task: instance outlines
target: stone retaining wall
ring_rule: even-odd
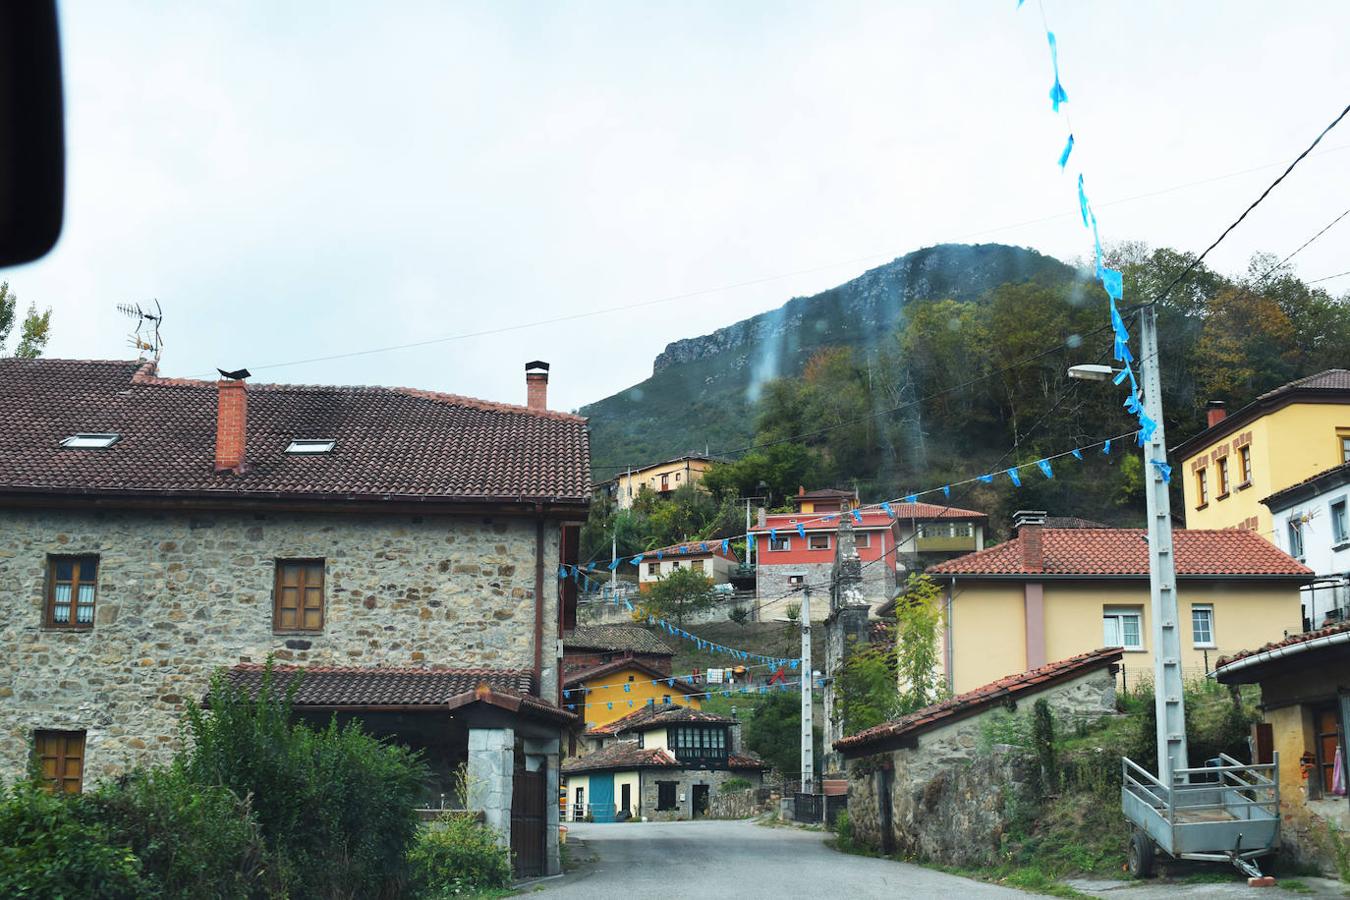
[[[782,794],[775,789],[767,787],[759,787],[729,792],[719,792],[711,798],[709,817],[719,819],[743,819],[753,817],[770,810],[776,810]]]

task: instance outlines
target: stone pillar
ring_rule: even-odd
[[[511,829],[511,811],[515,762],[515,730],[508,728],[486,729],[470,728],[468,738],[468,776],[470,797],[467,804],[470,809],[482,810],[486,824],[497,831],[504,846],[510,847]]]
[[[825,719],[823,757],[820,768],[823,776],[838,776],[843,770],[843,758],[832,749],[833,743],[843,737],[843,730],[837,707],[837,687],[835,681],[843,664],[855,647],[866,646],[868,640],[869,610],[863,584],[862,563],[857,553],[852,521],[848,515],[842,515],[836,538],[836,556],[832,572],[829,615],[826,621],[826,651],[825,686],[823,692]]]
[[[559,795],[560,753],[561,742],[559,738],[547,739],[528,739],[523,742],[527,769],[536,772],[540,766],[546,767],[545,869],[544,875],[561,875],[559,840],[560,811],[557,799]]]

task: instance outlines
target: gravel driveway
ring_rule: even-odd
[[[948,900],[1024,896],[1021,892],[897,862],[841,854],[824,846],[826,834],[785,827],[771,828],[740,821],[708,821],[568,826],[573,860],[584,860],[575,874],[537,884],[528,895],[595,900],[638,897],[809,900],[845,898],[944,897]]]

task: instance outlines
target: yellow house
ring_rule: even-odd
[[[629,509],[644,487],[660,496],[666,496],[686,484],[697,484],[716,461],[707,456],[688,455],[645,467],[626,470],[600,487],[609,493],[619,509]]]
[[[1104,646],[1122,647],[1126,683],[1137,677],[1151,680],[1153,669],[1153,626],[1148,575],[1149,563],[1144,529],[1046,528],[1034,520],[1022,520],[1015,539],[930,567],[927,572],[947,590],[942,665],[949,685],[956,693]],[[1178,531],[1174,532],[1179,611],[1182,622],[1182,668],[1188,677],[1203,674],[1221,655],[1301,632],[1300,585],[1314,579],[1311,571],[1254,533],[1243,531]]]
[[[1219,661],[1214,675],[1225,685],[1260,684],[1262,721],[1255,729],[1254,763],[1270,763],[1278,752],[1282,814],[1281,841],[1294,844],[1297,857],[1318,862],[1330,869],[1330,850],[1321,838],[1327,822],[1344,831],[1350,828],[1350,801],[1345,790],[1350,761],[1346,739],[1350,716],[1350,693],[1346,693],[1346,673],[1350,671],[1350,622],[1340,624],[1235,654]]]
[[[1262,395],[1230,416],[1221,403],[1210,403],[1207,429],[1184,442],[1172,452],[1181,463],[1177,469],[1183,474],[1185,519],[1189,528],[1236,528],[1255,531],[1270,539],[1274,526],[1271,512],[1260,503],[1260,499],[1350,460],[1350,369],[1332,369],[1287,384]]]
[[[702,702],[695,687],[678,678],[670,676],[634,658],[622,658],[597,666],[570,673],[565,677],[563,703],[568,710],[576,713],[587,731],[604,727],[630,714],[651,706],[657,707],[678,706],[699,709]]]

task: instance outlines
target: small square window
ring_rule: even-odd
[[[276,565],[276,578],[274,594],[274,630],[279,632],[300,631],[322,631],[324,607],[324,560],[277,560]]]
[[[85,751],[86,733],[82,731],[59,731],[42,730],[34,732],[34,750],[46,788],[51,793],[79,794],[82,790],[82,774]]]
[[[649,575],[660,575],[660,562],[649,562],[647,571]]]
[[[1192,613],[1193,643],[1196,647],[1215,647],[1213,623],[1213,607],[1209,604],[1194,604],[1191,609]]]
[[[812,550],[828,550],[830,547],[830,536],[827,534],[812,534],[808,536],[808,548]]]
[[[793,586],[802,585],[804,582],[804,575],[800,574],[788,575],[788,584]]]
[[[1330,516],[1332,535],[1334,543],[1339,545],[1350,541],[1350,521],[1347,514],[1347,499],[1342,499],[1330,505]]]
[[[1120,647],[1127,650],[1143,650],[1142,633],[1142,612],[1136,609],[1124,609],[1107,607],[1103,612],[1104,644],[1109,647]]]
[[[321,455],[331,453],[335,447],[336,439],[301,439],[291,441],[284,452],[293,455]]]
[[[49,556],[44,624],[50,628],[93,629],[97,587],[98,557],[93,555],[79,556]]]
[[[702,559],[695,559],[690,561],[690,568],[696,571],[704,571],[705,561]]]
[[[786,551],[791,549],[791,543],[790,538],[783,536],[776,537],[770,536],[769,551]]]
[[[120,435],[116,433],[77,433],[60,441],[62,446],[68,449],[102,449],[112,446],[120,439]]]
[[[870,547],[871,541],[871,534],[868,532],[860,532],[855,534],[855,544],[857,548],[861,549]]]

